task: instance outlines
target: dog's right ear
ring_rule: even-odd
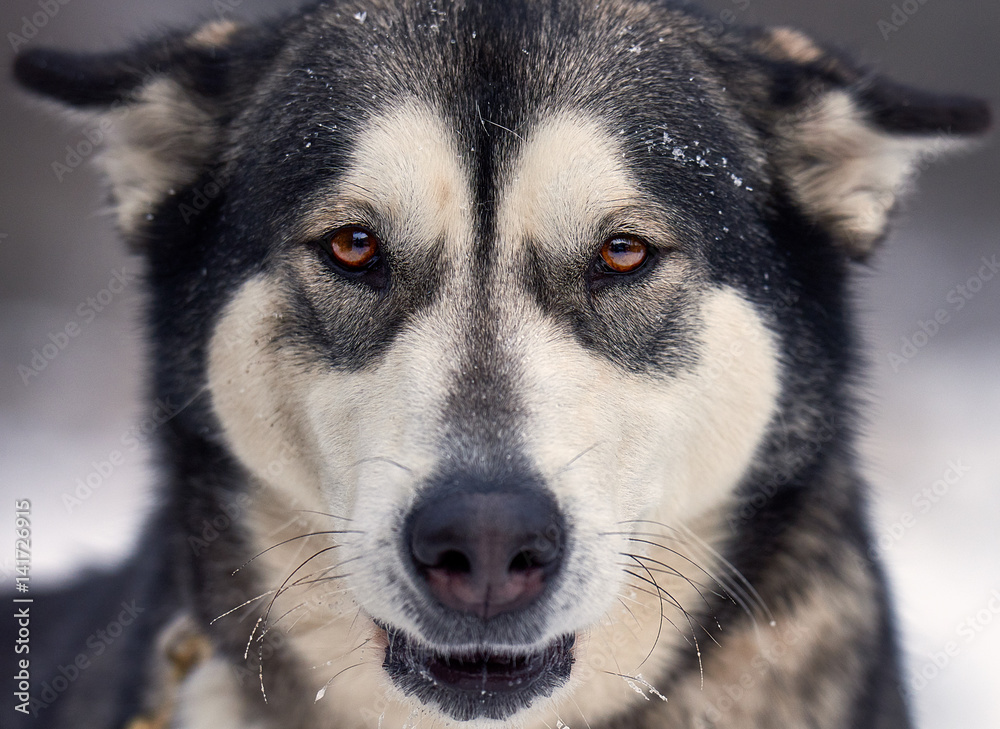
[[[257,78],[265,60],[275,52],[255,29],[227,21],[215,21],[189,32],[178,32],[144,42],[128,50],[95,54],[33,49],[18,55],[13,68],[17,80],[28,89],[91,117],[87,138],[102,149],[96,157],[108,176],[120,226],[126,234],[134,231],[167,195],[195,182],[204,171],[217,162],[224,125],[234,112],[234,103]]]
[[[853,258],[865,258],[886,234],[892,210],[922,164],[950,150],[958,149],[990,128],[990,106],[978,99],[929,93],[902,85],[858,67],[839,53],[823,48],[799,31],[777,27],[757,33],[754,48],[763,60],[763,83],[756,87],[756,100],[748,106],[765,143],[765,153],[773,175],[810,222],[826,230],[842,251]],[[738,65],[730,70],[735,86],[754,76]]]

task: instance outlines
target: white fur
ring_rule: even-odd
[[[212,116],[196,103],[192,95],[175,81],[160,77],[147,83],[134,100],[102,112],[101,126],[107,129],[106,148],[98,159],[109,179],[121,228],[127,234],[133,232],[162,200],[178,189],[195,181],[211,152],[217,145],[218,128]]]
[[[911,136],[882,132],[868,122],[851,97],[844,91],[826,93],[817,102],[793,115],[779,127],[777,155],[779,165],[791,183],[792,192],[808,213],[831,227],[852,255],[864,255],[886,231],[890,214],[923,158],[937,155],[960,146],[958,141],[944,137]]]
[[[213,658],[197,667],[182,685],[179,693],[176,712],[171,723],[172,729],[264,729],[264,723],[246,715],[243,697],[231,665],[219,658]]]
[[[274,605],[275,617],[303,602],[287,633],[306,666],[317,666],[314,691],[346,668],[328,687],[319,705],[339,727],[401,726],[415,710],[422,727],[448,726],[448,720],[398,694],[381,668],[383,646],[370,618],[380,618],[420,638],[420,629],[401,609],[400,581],[406,581],[396,527],[419,486],[441,459],[437,436],[444,432],[443,407],[460,366],[470,284],[463,265],[474,241],[469,187],[460,155],[443,122],[419,107],[407,106],[373,123],[345,183],[305,225],[317,229],[349,222],[352,207],[363,202],[405,222],[407,246],[415,253],[441,239],[454,262],[437,303],[412,320],[377,365],[351,373],[330,371],[314,353],[278,344],[284,320],[292,314],[280,281],[262,276],[247,282],[224,311],[210,347],[209,387],[232,450],[265,487],[252,522],[260,549],[307,530],[352,528],[364,534],[303,539],[267,553],[259,561],[276,588],[304,558],[334,544],[297,576],[351,559],[345,580],[292,590]],[[551,246],[581,244],[605,216],[638,197],[612,138],[581,116],[560,115],[529,136],[502,192],[498,218],[504,260],[490,294],[497,302],[499,342],[522,376],[515,387],[528,405],[524,441],[532,445],[529,454],[574,526],[577,547],[564,567],[568,589],[554,598],[544,643],[567,632],[579,632],[573,679],[567,687],[514,720],[533,729],[573,715],[599,719],[624,702],[642,700],[617,673],[653,675],[687,645],[685,636],[660,621],[661,600],[642,591],[653,588],[623,571],[629,530],[659,532],[654,538],[712,572],[721,568],[702,547],[670,531],[622,522],[642,518],[695,529],[711,543],[719,526],[707,515],[729,498],[774,412],[779,375],[773,339],[754,310],[733,288],[706,288],[693,302],[695,365],[671,377],[630,373],[586,350],[513,285],[523,255],[518,242],[529,239]],[[683,605],[695,606],[697,591],[681,578],[660,574],[656,580]],[[710,579],[665,550],[655,556],[696,580]],[[351,517],[351,523],[310,515],[289,519],[292,509],[309,509]],[[661,610],[685,632],[684,615],[666,602]],[[659,631],[657,651],[646,660]]]

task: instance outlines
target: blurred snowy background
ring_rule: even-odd
[[[1000,424],[1000,275],[988,280],[984,259],[1000,261],[1000,153],[990,141],[979,149],[931,168],[920,178],[920,193],[901,215],[895,233],[871,266],[858,271],[857,292],[871,360],[869,423],[863,445],[867,474],[875,489],[879,551],[887,561],[902,620],[908,679],[921,728],[994,729],[1000,725]],[[0,74],[0,126],[2,130],[0,202],[0,502],[10,509],[0,515],[0,578],[12,580],[13,499],[28,497],[34,502],[34,578],[49,583],[74,575],[83,565],[116,560],[129,551],[148,501],[151,476],[142,442],[141,341],[135,314],[141,298],[128,274],[137,266],[124,253],[102,208],[104,192],[87,164],[57,177],[51,166],[83,138],[84,127],[48,117],[15,92],[7,74]],[[790,0],[713,0],[704,3],[722,23],[789,24],[835,43],[878,70],[928,89],[972,93],[996,101],[1000,74],[1000,2],[850,0],[805,4]],[[150,29],[217,16],[220,11],[251,17],[291,3],[256,0],[69,0],[35,30],[29,44],[104,50]],[[38,375],[24,381],[18,370],[72,322],[80,329]],[[37,0],[8,0],[0,9],[0,31],[19,34],[41,7]],[[90,498],[68,509],[61,496],[89,477],[99,485]],[[925,332],[940,309],[949,319],[928,337]],[[109,469],[100,465],[117,449],[125,460]],[[12,50],[7,42],[0,60],[8,68]]]

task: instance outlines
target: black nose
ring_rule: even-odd
[[[521,492],[497,491],[477,493],[453,493],[433,498],[419,505],[410,521],[410,549],[413,562],[431,594],[445,606],[487,619],[499,614],[528,606],[541,594],[546,582],[556,571],[562,556],[563,531],[556,505],[543,494],[530,491]]]

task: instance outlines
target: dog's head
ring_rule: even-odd
[[[781,472],[787,485],[816,462],[842,421],[849,340],[842,290],[849,259],[865,256],[883,235],[897,196],[923,158],[988,125],[988,114],[978,102],[925,96],[868,75],[794,31],[778,30],[719,35],[697,18],[653,3],[480,3],[461,4],[334,5],[254,27],[224,21],[152,40],[123,53],[93,56],[31,51],[16,66],[25,85],[94,115],[107,142],[104,160],[123,232],[147,258],[156,392],[187,404],[203,390],[210,396],[171,423],[172,456],[182,461],[199,438],[227,455],[199,462],[262,486],[260,512],[246,526],[254,554],[268,547],[268,519],[308,512],[311,526],[281,532],[291,543],[259,559],[261,590],[281,588],[292,612],[318,592],[291,650],[322,669],[309,675],[335,713],[357,722],[364,707],[419,707],[445,721],[529,720],[609,713],[645,691],[635,674],[657,675],[706,635],[693,622],[707,593],[725,592],[717,524],[748,486]]]

